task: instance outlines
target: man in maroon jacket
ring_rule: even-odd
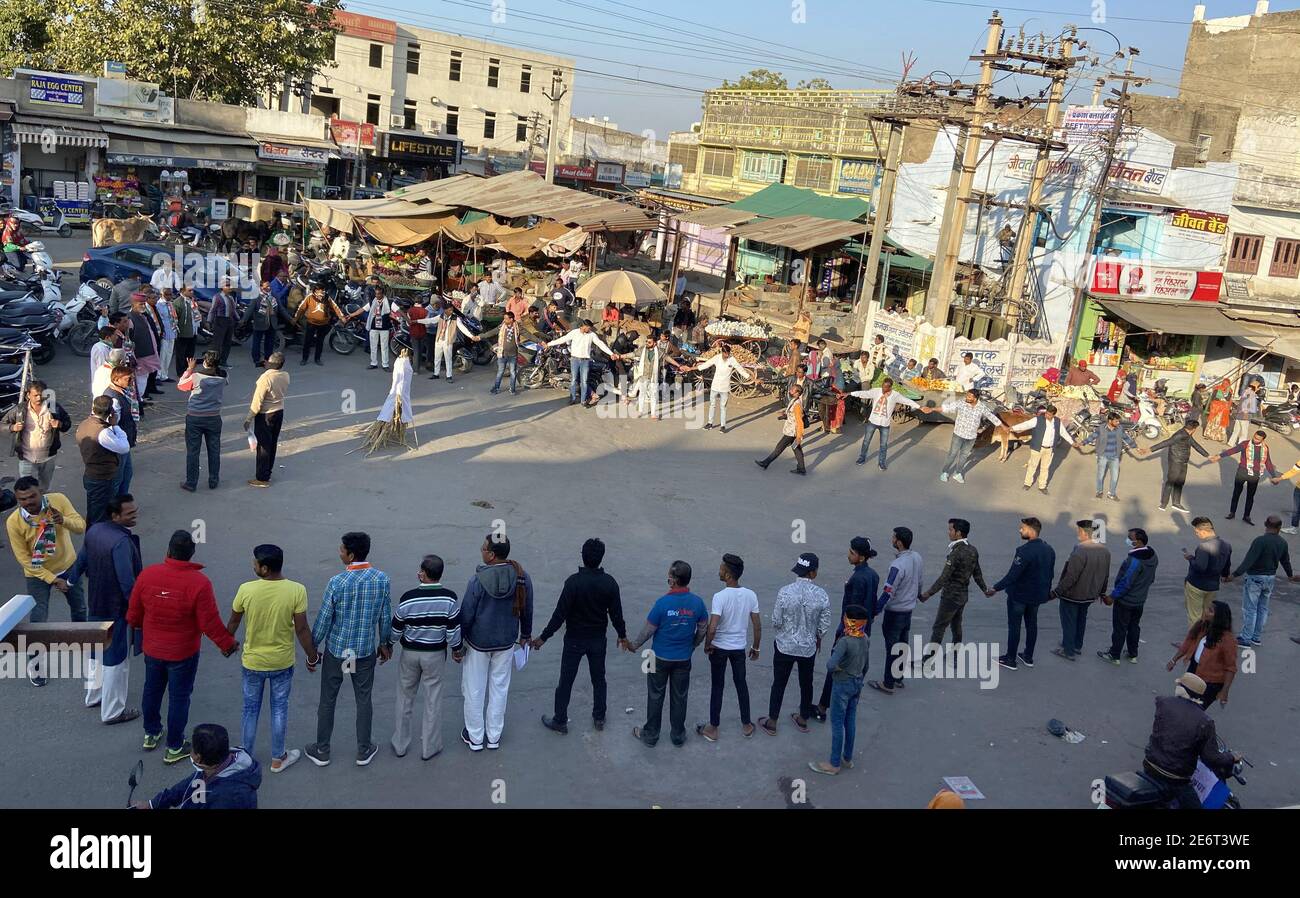
[[[167,747],[163,761],[170,765],[190,757],[191,747],[185,736],[191,697],[197,670],[201,638],[205,634],[220,648],[224,657],[230,657],[240,646],[222,623],[210,580],[201,572],[203,565],[191,562],[196,547],[190,532],[177,529],[170,539],[166,560],[142,570],[132,590],[126,619],[131,628],[142,628],[146,673],[142,699],[145,750],[155,750],[162,738],[161,706],[164,692],[168,693]]]

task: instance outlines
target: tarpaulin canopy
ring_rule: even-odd
[[[1198,302],[1180,302],[1122,299],[1092,294],[1092,298],[1110,311],[1148,332],[1165,334],[1247,336],[1251,335],[1251,325],[1228,317],[1218,303]]]
[[[366,233],[380,244],[397,247],[418,244],[435,237],[449,227],[455,226],[457,218],[454,214],[393,218],[358,218],[360,226]]]
[[[336,230],[353,231],[358,219],[414,219],[434,217],[451,211],[450,207],[430,203],[419,205],[386,197],[378,197],[373,199],[353,200],[307,200],[308,212],[313,219]],[[455,222],[455,215],[450,219]]]
[[[863,199],[848,197],[826,197],[809,189],[783,184],[772,184],[762,190],[722,208],[750,212],[757,216],[772,218],[799,216],[846,221],[867,218],[871,212],[871,203]]]
[[[508,218],[533,216],[593,230],[632,230],[653,227],[657,220],[648,213],[634,206],[580,191],[547,183],[533,171],[523,170],[489,178],[461,175],[406,187],[390,192],[387,196],[422,205],[428,203],[479,210]]]
[[[1280,312],[1272,313],[1256,310],[1225,307],[1224,314],[1231,320],[1249,330],[1247,334],[1235,335],[1234,340],[1247,348],[1264,351],[1293,360],[1300,360],[1300,317],[1294,312]]]
[[[682,223],[699,225],[704,228],[722,228],[741,224],[752,220],[758,217],[753,212],[737,209],[730,206],[722,206],[697,210],[676,216],[678,221]]]
[[[544,221],[532,228],[523,229],[511,234],[502,235],[488,247],[520,259],[526,259],[539,253],[550,255],[569,255],[586,241],[586,233],[579,228],[572,228],[554,221]],[[565,245],[556,252],[547,252],[555,242],[561,242]],[[568,248],[569,243],[575,244],[572,248]]]
[[[865,227],[862,223],[849,220],[830,220],[803,215],[760,220],[733,228],[730,234],[736,238],[763,242],[792,249],[801,252],[861,235]]]
[[[892,241],[885,239],[884,246],[893,248],[894,251],[884,250],[881,256],[882,263],[887,255],[891,269],[922,271],[929,271],[933,269],[933,262],[921,256],[914,255],[904,250]],[[868,247],[856,242],[852,242],[844,247],[844,251],[849,254],[864,259],[868,256]]]
[[[486,246],[504,237],[525,232],[528,228],[499,223],[489,216],[466,223],[461,220],[453,221],[443,227],[443,234],[454,241],[468,245]]]

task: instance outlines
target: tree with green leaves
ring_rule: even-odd
[[[303,84],[332,62],[335,36],[339,29],[333,18],[341,0],[165,0],[0,0],[0,62],[10,71],[18,65],[73,72],[98,72],[105,58],[123,62],[131,79],[156,83],[175,97],[248,105],[285,84]]]
[[[819,77],[803,80],[798,82],[795,89],[800,90],[833,90],[832,86],[827,79]]]
[[[769,90],[789,90],[787,80],[781,73],[763,69],[754,69],[742,76],[734,83],[725,79],[720,87],[724,89]]]

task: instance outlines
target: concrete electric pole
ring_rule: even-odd
[[[557,148],[559,138],[561,102],[568,90],[564,85],[561,70],[557,69],[553,71],[550,93],[543,92],[543,96],[552,102],[552,112],[547,144],[545,179],[547,183],[554,183],[554,171]]]

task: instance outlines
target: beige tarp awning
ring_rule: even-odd
[[[449,207],[431,203],[420,205],[387,197],[356,200],[308,200],[307,205],[308,212],[313,219],[336,230],[353,231],[358,219],[416,219],[435,216],[451,211]]]
[[[677,216],[677,220],[682,223],[698,225],[705,228],[719,228],[735,226],[752,220],[758,217],[752,212],[735,209],[729,206],[722,206],[697,210]]]
[[[579,228],[571,228],[555,221],[544,221],[532,228],[522,229],[517,232],[500,236],[495,242],[489,244],[489,248],[497,250],[519,259],[526,259],[539,253],[550,255],[558,253],[546,252],[555,242],[571,243],[576,238],[576,248],[581,246],[586,240],[586,234]],[[572,248],[558,254],[566,255],[573,252]]]
[[[408,246],[420,243],[435,237],[457,221],[455,213],[450,215],[398,218],[359,218],[359,225],[371,237],[381,244],[389,246]]]
[[[802,252],[831,243],[861,236],[868,227],[860,222],[824,219],[803,215],[797,215],[757,221],[733,228],[730,235],[736,238],[758,241],[789,248],[797,252]]]
[[[443,228],[444,235],[461,244],[485,246],[495,242],[499,239],[526,232],[528,228],[499,223],[490,217],[463,224],[455,221]]]
[[[1204,335],[1208,336],[1219,335],[1235,337],[1250,335],[1252,325],[1227,317],[1218,303],[1119,299],[1092,294],[1092,298],[1112,312],[1146,331],[1165,334]]]
[[[1228,307],[1223,310],[1229,320],[1248,329],[1250,333],[1234,336],[1234,340],[1247,348],[1264,351],[1293,360],[1300,360],[1300,315],[1287,311],[1272,313],[1266,311]]]
[[[655,217],[635,206],[576,190],[547,183],[536,173],[526,170],[486,178],[463,174],[392,191],[387,196],[422,205],[428,203],[479,210],[507,218],[533,216],[593,230],[632,230],[654,227],[658,221]]]

